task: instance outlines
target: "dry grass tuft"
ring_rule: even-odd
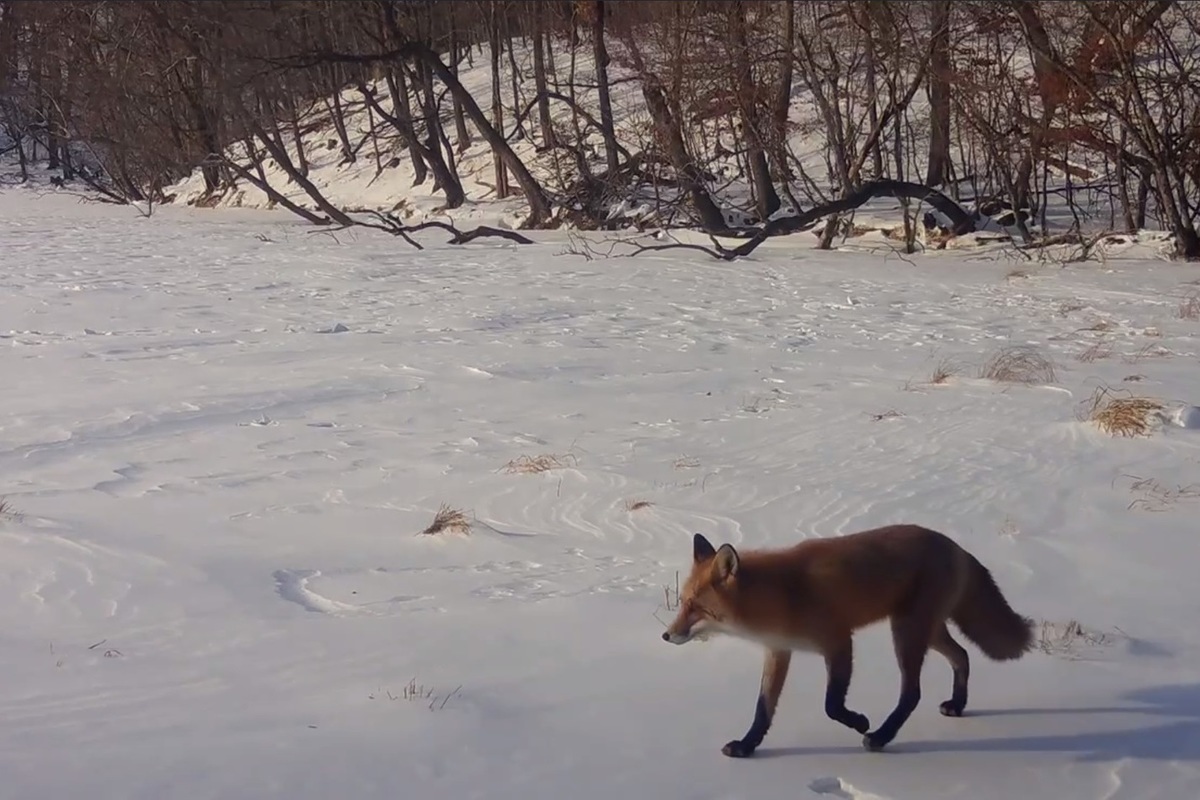
[[[1156,399],[1131,395],[1117,396],[1115,392],[1105,387],[1098,387],[1089,400],[1085,401],[1086,406],[1081,415],[1083,420],[1092,422],[1110,435],[1129,437],[1147,435],[1150,429],[1150,417],[1152,413],[1162,409],[1164,405]]]
[[[1086,656],[1088,650],[1114,645],[1118,637],[1112,634],[1089,628],[1073,619],[1065,622],[1042,620],[1035,631],[1034,646],[1044,653],[1065,658],[1069,660],[1080,660]]]
[[[631,512],[647,508],[653,505],[653,502],[642,499],[636,500],[626,500],[626,510]]]
[[[1049,384],[1055,382],[1055,371],[1053,363],[1031,346],[1013,346],[1003,348],[986,360],[981,368],[980,377],[986,379],[1002,382],[1028,384]]]
[[[1107,341],[1102,340],[1094,343],[1083,350],[1077,357],[1078,360],[1085,363],[1089,363],[1110,357],[1114,349],[1112,343]]]
[[[957,362],[947,358],[942,358],[935,367],[930,379],[930,383],[937,385],[945,384],[948,380],[963,371],[963,366]]]
[[[470,530],[470,522],[464,513],[443,503],[439,509],[430,525],[422,531],[422,535],[435,535],[449,532],[453,533],[468,534]]]
[[[429,710],[442,710],[450,700],[458,696],[462,686],[460,685],[448,693],[444,694],[437,693],[434,688],[423,684],[418,684],[415,677],[403,687],[400,695],[396,695],[389,689],[381,689],[368,694],[368,699],[373,700],[386,698],[389,702],[402,701],[411,703],[416,702],[426,703]]]
[[[904,417],[904,414],[894,409],[890,409],[883,412],[870,414],[872,421],[877,422],[889,419]]]
[[[566,467],[570,461],[570,466],[574,466],[578,463],[575,456],[568,454],[560,456],[548,454],[533,456],[523,455],[506,463],[503,469],[507,474],[518,473],[525,474],[540,473]]]
[[[681,601],[680,594],[679,572],[675,571],[675,585],[673,589],[668,585],[664,585],[665,608],[669,611],[673,611],[678,609]]]
[[[17,522],[22,521],[23,515],[13,507],[11,503],[6,499],[0,499],[0,519],[5,519]]]
[[[1144,360],[1154,358],[1163,358],[1173,355],[1171,351],[1161,345],[1154,343],[1150,343],[1145,345],[1134,353],[1123,356],[1122,360],[1126,363],[1131,364],[1136,364]]]
[[[1084,303],[1076,300],[1074,301],[1065,301],[1060,303],[1057,310],[1059,315],[1064,317],[1069,315],[1071,313],[1082,310],[1088,306]]]
[[[675,469],[690,469],[700,467],[701,463],[698,458],[687,456],[683,456],[674,460],[673,465]]]
[[[1154,512],[1165,512],[1181,501],[1200,499],[1200,484],[1166,486],[1155,479],[1126,474],[1122,476],[1131,480],[1129,488],[1130,492],[1140,495],[1129,503],[1127,510],[1139,509]]]
[[[1189,320],[1200,320],[1200,293],[1193,293],[1181,302],[1177,312],[1177,316],[1182,319]]]

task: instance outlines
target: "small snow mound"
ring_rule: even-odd
[[[317,333],[326,334],[334,334],[348,332],[350,328],[339,322],[329,328],[318,330]]]
[[[882,796],[857,789],[846,781],[838,777],[821,777],[810,782],[808,787],[810,791],[817,795],[836,798],[840,800],[888,800]]]
[[[1164,423],[1191,430],[1200,430],[1200,406],[1189,406],[1185,405],[1168,411],[1164,411],[1160,413]]]

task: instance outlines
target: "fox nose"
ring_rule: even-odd
[[[670,640],[670,636],[669,632],[664,632],[662,635],[662,639],[665,641],[669,641]]]

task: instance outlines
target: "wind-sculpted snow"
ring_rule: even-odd
[[[1101,263],[1015,266],[1002,249],[930,255],[914,262],[859,249],[819,254],[802,235],[765,244],[752,258],[724,265],[684,251],[590,260],[568,253],[565,233],[541,233],[532,247],[486,240],[456,248],[433,236],[423,252],[372,231],[320,235],[280,214],[162,208],[146,219],[129,209],[11,190],[0,194],[0,499],[0,759],[5,797],[304,798],[721,798],[770,796],[901,800],[1200,796],[1200,640],[1193,629],[1200,448],[1196,425],[1200,324],[1175,313],[1196,272],[1132,248]],[[933,657],[925,669],[926,698],[889,751],[873,755],[823,713],[824,665],[798,655],[775,724],[755,759],[734,763],[719,748],[751,720],[761,655],[740,641],[667,648],[659,638],[696,533],[743,548],[779,545],[899,521],[923,523],[953,535],[987,564],[1017,609],[1039,620],[1039,648],[1020,662],[993,664],[973,650],[972,696],[963,720],[935,713],[950,671]],[[878,719],[894,704],[897,678],[885,625],[858,637],[851,705]],[[1147,436],[1115,438],[1077,416],[1099,386],[1157,398],[1164,408]],[[1052,361],[1053,384],[1001,382],[978,377],[989,355],[1020,344]],[[423,535],[442,505],[462,512],[465,528]]]

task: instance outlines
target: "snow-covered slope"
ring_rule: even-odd
[[[1006,260],[1004,251],[932,254],[917,266],[882,249],[819,253],[785,238],[732,265],[684,251],[590,260],[571,254],[566,232],[542,233],[533,247],[486,241],[455,249],[431,232],[421,253],[371,230],[320,236],[286,214],[161,207],[148,219],[126,208],[0,192],[0,364],[0,493],[8,509],[0,524],[0,796],[136,798],[650,798],[819,797],[899,800],[1122,797],[1184,800],[1200,793],[1200,636],[1194,631],[1200,443],[1195,430],[1163,424],[1143,438],[1112,438],[1075,415],[1100,384],[1163,399],[1167,412],[1196,404],[1200,322],[1179,315],[1196,286],[1194,269],[1150,259],[1136,246],[1105,261],[1059,267]],[[993,664],[974,651],[970,709],[963,720],[937,715],[951,677],[940,658],[928,659],[924,701],[888,751],[872,755],[820,710],[825,672],[816,658],[797,657],[776,723],[756,759],[728,760],[719,747],[750,724],[761,655],[736,640],[674,647],[660,641],[678,571],[686,571],[693,531],[747,549],[897,521],[923,522],[955,537],[988,564],[1017,609],[1042,621],[1040,649],[1017,663]],[[850,704],[877,722],[896,702],[897,676],[885,625],[859,636]],[[978,377],[986,358],[1007,345],[1030,345],[1054,362],[1053,383],[1028,385]],[[443,503],[466,513],[469,532],[421,535]],[[962,367],[940,384],[930,380],[947,363]]]

